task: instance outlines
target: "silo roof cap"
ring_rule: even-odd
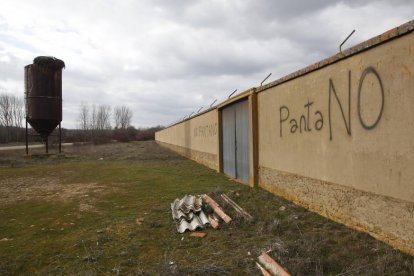
[[[33,64],[37,64],[35,65],[46,67],[51,70],[56,71],[65,68],[65,64],[64,61],[61,60],[51,56],[38,56],[33,60]]]

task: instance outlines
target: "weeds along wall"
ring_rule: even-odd
[[[251,89],[246,98],[249,103],[249,132],[250,178],[248,182],[284,197],[320,214],[349,226],[366,232],[410,254],[414,254],[414,34],[414,20],[334,56],[298,71],[263,87]],[[222,171],[223,147],[221,113],[232,104],[232,99],[218,105],[216,110],[173,126],[157,134],[157,140],[183,154],[212,168]],[[212,136],[203,138],[194,136],[194,128],[217,123],[217,129]]]
[[[218,130],[218,113],[217,109],[212,109],[212,110],[192,118],[191,120],[187,120],[172,126],[156,133],[155,138],[158,143],[184,156],[215,170],[219,170],[219,157],[218,153],[219,149]]]

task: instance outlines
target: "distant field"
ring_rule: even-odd
[[[297,206],[260,189],[254,189],[228,180],[225,176],[159,147],[153,142],[136,142],[94,146],[77,146],[64,148],[66,157],[43,159],[23,159],[24,150],[0,152],[0,275],[39,274],[138,274],[185,275],[214,274],[218,275],[239,274],[256,275],[260,273],[255,265],[256,257],[264,250],[271,250],[269,254],[281,263],[294,275],[414,275],[414,258],[404,254],[365,234],[347,228]],[[207,236],[201,239],[190,237],[189,233],[178,234],[172,221],[169,204],[176,198],[189,194],[209,193],[235,220],[228,225],[221,224],[220,230],[206,229]],[[253,215],[255,221],[250,223],[237,216],[217,195],[226,192],[231,198]],[[44,151],[41,149],[32,149],[32,153]]]

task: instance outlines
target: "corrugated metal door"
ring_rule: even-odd
[[[236,138],[235,125],[235,109],[231,107],[225,108],[222,111],[222,126],[223,132],[222,130],[223,136],[222,143],[223,143],[222,147],[223,153],[223,169],[224,173],[231,177],[236,178],[236,146],[235,142]]]
[[[228,106],[222,110],[223,146],[223,170],[225,174],[242,181],[248,183],[249,179],[249,124],[248,101],[247,100]]]
[[[246,99],[245,101],[240,102],[235,105],[236,109],[236,116],[235,120],[236,124],[236,170],[236,178],[248,183],[249,181],[249,124],[248,103]]]

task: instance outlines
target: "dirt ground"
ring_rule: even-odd
[[[59,154],[57,146],[51,147],[50,154],[48,158],[41,156],[45,153],[43,148],[30,149],[28,158],[23,150],[15,150],[0,152],[0,167],[24,167],[36,165],[47,165],[53,163],[74,162],[92,160],[154,160],[159,159],[168,160],[169,156],[169,152],[167,152],[152,142],[144,142],[138,143],[130,142],[132,143],[106,144],[97,146],[93,145],[79,145],[64,147],[63,154]],[[21,177],[17,176],[12,178],[5,178],[0,180],[0,204],[17,203],[20,201],[35,200],[65,202],[73,200],[81,200],[79,211],[83,212],[95,210],[90,199],[87,194],[93,193],[103,195],[109,193],[116,192],[116,188],[107,189],[107,187],[100,185],[96,182],[86,183],[73,183],[63,186],[61,184],[61,178],[56,176],[28,177],[27,176]]]
[[[167,160],[174,157],[176,155],[160,147],[154,141],[144,141],[142,142],[118,143],[114,143],[99,145],[97,146],[89,144],[76,144],[73,146],[67,146],[62,148],[64,155],[59,159],[58,147],[55,145],[50,145],[49,153],[52,155],[49,159],[45,159],[37,155],[42,155],[46,152],[44,148],[39,148],[29,149],[29,155],[33,155],[33,158],[24,158],[25,154],[25,150],[0,151],[0,166],[6,167],[16,165],[23,165],[38,164],[42,161],[48,163],[51,159],[53,163],[61,161],[67,162],[71,159],[80,160],[145,160],[156,160],[158,159]]]
[[[38,199],[41,200],[59,200],[63,201],[72,199],[78,197],[87,196],[88,192],[92,191],[102,193],[104,186],[100,186],[96,183],[76,183],[61,187],[60,182],[58,179],[44,177],[40,178],[23,177],[11,180],[9,179],[3,179],[0,183],[0,205],[17,201]]]
[[[94,275],[98,274],[147,275],[256,275],[260,273],[255,263],[261,252],[266,251],[294,275],[414,275],[414,258],[398,251],[364,233],[347,228],[260,189],[252,189],[244,185],[228,180],[225,176],[158,146],[155,142],[119,143],[95,146],[89,145],[66,147],[63,155],[52,155],[47,158],[41,156],[42,149],[31,149],[32,158],[24,158],[24,150],[0,152],[0,275],[33,274],[71,274]],[[189,233],[178,234],[171,216],[170,203],[186,194],[198,194],[207,193],[216,200],[233,219],[230,224],[220,223],[220,230],[204,229],[207,236],[201,239],[190,237]],[[253,216],[255,221],[247,222],[220,198],[221,193],[225,193]]]

